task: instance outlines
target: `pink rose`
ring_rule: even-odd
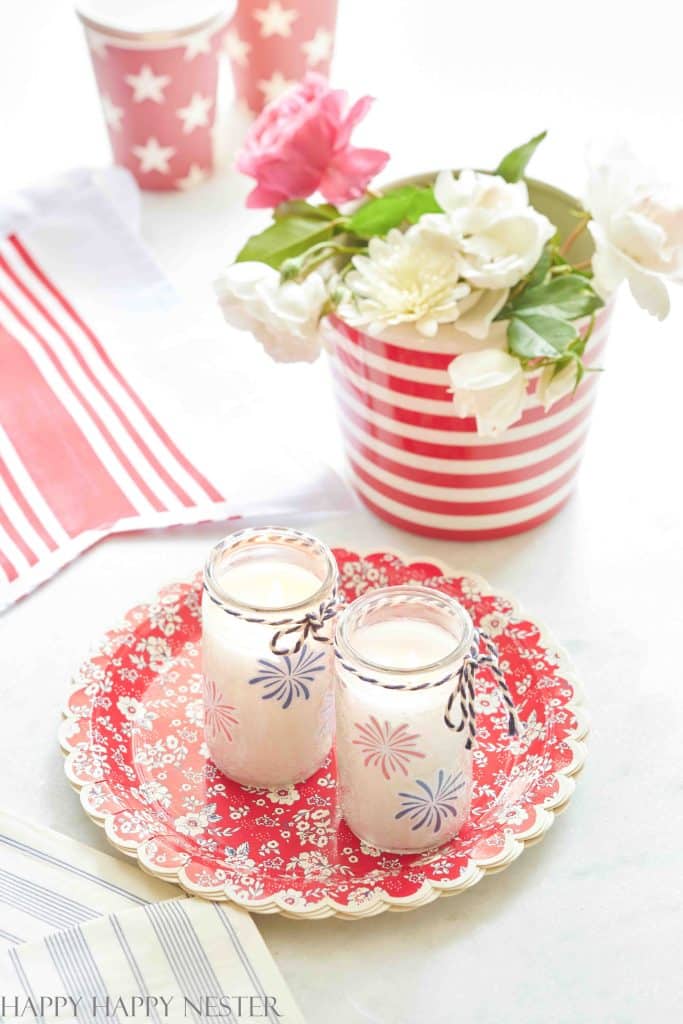
[[[264,109],[252,126],[237,161],[238,170],[256,179],[257,185],[246,201],[251,208],[273,207],[289,199],[304,199],[318,190],[329,203],[337,204],[360,197],[369,182],[386,164],[389,154],[380,150],[353,147],[350,143],[351,132],[371,107],[372,99],[366,96],[357,101],[345,115],[347,96],[345,90],[332,90],[321,75],[309,72],[298,86]]]

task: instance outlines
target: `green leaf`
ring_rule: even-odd
[[[291,216],[301,216],[309,218],[317,218],[323,220],[332,220],[340,216],[337,208],[330,204],[323,204],[316,206],[310,204],[304,200],[292,200],[282,203],[277,206],[273,212],[274,219],[278,221]]]
[[[516,182],[524,176],[527,165],[540,143],[545,139],[547,132],[546,130],[510,152],[502,159],[497,168],[495,173],[501,176],[508,182]]]
[[[546,283],[526,287],[505,305],[496,319],[505,319],[511,316],[537,314],[560,319],[573,320],[593,313],[604,304],[593,288],[590,281],[581,275],[572,273],[552,278]]]
[[[432,187],[422,187],[409,185],[394,190],[383,196],[367,200],[351,217],[347,225],[349,231],[361,238],[368,238],[385,235],[393,228],[407,221],[414,223],[427,213],[437,213],[442,212],[435,198]]]
[[[432,187],[418,188],[406,214],[406,219],[412,223],[416,223],[424,214],[443,213],[442,209],[435,198],[434,192]]]
[[[564,352],[577,336],[577,331],[573,324],[563,320],[541,315],[531,315],[523,318],[513,317],[508,325],[507,334],[510,353],[526,359],[556,358],[558,354]]]
[[[538,262],[531,272],[527,279],[527,287],[530,287],[542,284],[546,278],[552,262],[552,250],[549,243],[544,249]]]
[[[236,258],[236,262],[253,261],[264,262],[277,270],[285,260],[299,255],[317,243],[332,238],[335,230],[330,221],[316,216],[306,216],[295,214],[278,219],[262,232],[250,237]]]

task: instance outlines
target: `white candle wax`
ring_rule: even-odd
[[[314,573],[300,565],[275,558],[261,558],[247,561],[226,568],[219,576],[218,582],[225,594],[244,605],[256,608],[278,609],[297,604],[309,599],[320,589],[321,581]]]
[[[353,637],[353,647],[362,658],[386,669],[417,669],[438,661],[452,653],[458,644],[449,631],[434,623],[420,619],[398,618],[372,623],[359,628]]]
[[[454,684],[444,678],[453,676],[462,660],[462,623],[454,622],[453,630],[427,618],[410,616],[410,607],[392,617],[378,618],[386,611],[379,606],[374,612],[375,620],[362,622],[351,631],[344,660],[337,667],[339,683],[336,702],[337,758],[343,816],[353,831],[370,844],[392,852],[409,852],[442,843],[456,833],[468,817],[471,794],[471,753],[465,749],[467,732],[448,729],[443,717]],[[375,677],[385,685],[372,684],[362,677]],[[346,661],[355,664],[356,672],[346,670]]]
[[[280,787],[306,778],[318,768],[330,750],[333,728],[333,679],[331,646],[309,634],[303,642],[300,628],[305,616],[318,610],[324,585],[323,601],[329,599],[332,583],[322,578],[324,568],[314,573],[315,560],[310,558],[311,568],[287,557],[287,551],[261,550],[255,545],[218,565],[210,578],[217,600],[205,593],[203,600],[202,662],[205,690],[205,715],[207,743],[213,760],[230,778],[249,786]]]

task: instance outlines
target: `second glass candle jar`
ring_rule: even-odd
[[[438,845],[455,836],[469,816],[472,784],[472,765],[467,729],[447,724],[448,701],[456,684],[458,672],[473,644],[474,628],[468,613],[455,600],[434,590],[416,585],[378,589],[361,597],[343,611],[338,620],[335,646],[338,683],[336,692],[337,720],[336,750],[342,814],[353,833],[372,846],[394,853],[412,852]]]
[[[338,577],[335,559],[326,545],[312,537],[283,527],[258,530],[244,530],[228,536],[211,551],[204,572],[202,648],[206,740],[212,759],[225,774],[241,784],[259,787],[282,787],[304,779],[318,769],[330,750],[334,728],[333,658],[330,636],[336,608]]]

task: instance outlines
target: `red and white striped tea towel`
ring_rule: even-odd
[[[44,188],[29,190],[0,207],[0,610],[13,602],[98,540],[110,533],[250,515],[284,516],[296,510],[335,512],[348,506],[347,489],[330,469],[282,446],[283,423],[259,389],[241,373],[225,337],[202,334],[199,317],[181,301],[141,243],[134,227],[138,193],[126,172],[116,169],[105,172],[77,171]]]

